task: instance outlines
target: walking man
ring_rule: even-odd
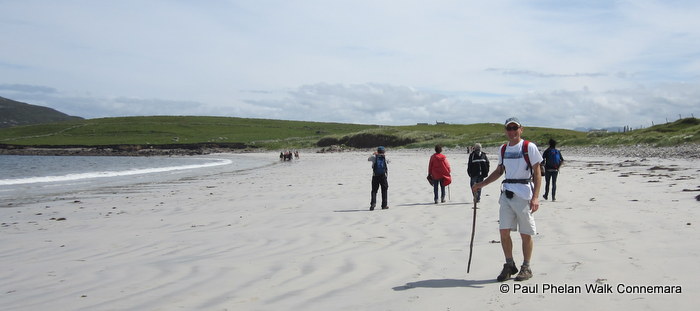
[[[372,185],[371,196],[370,211],[373,211],[376,205],[376,198],[379,188],[381,187],[382,196],[381,209],[388,209],[387,197],[388,185],[388,179],[387,181],[388,171],[387,160],[385,156],[385,149],[383,146],[379,146],[376,152],[374,152],[367,160],[372,162],[373,173],[371,185]]]
[[[502,282],[508,279],[517,272],[516,281],[523,281],[532,277],[530,262],[534,245],[533,237],[536,233],[535,221],[532,214],[539,209],[539,195],[541,180],[541,166],[542,158],[537,147],[534,143],[522,139],[523,128],[519,120],[513,117],[506,120],[505,125],[505,133],[509,141],[501,147],[498,162],[498,166],[483,182],[477,183],[471,189],[475,192],[498,179],[505,174],[505,179],[502,184],[500,200],[499,224],[501,243],[506,262],[497,280]],[[513,243],[510,232],[519,230],[522,241],[522,249],[524,259],[519,274],[513,256]]]
[[[563,165],[564,159],[560,151],[556,147],[556,141],[553,139],[549,139],[549,147],[545,150],[543,154],[545,175],[545,192],[543,197],[546,201],[548,197],[551,180],[552,197],[552,201],[556,201],[557,180],[560,167]]]
[[[486,153],[482,152],[480,143],[476,143],[473,148],[474,150],[469,156],[467,170],[467,172],[470,177],[470,186],[474,186],[474,184],[481,182],[488,176],[490,168],[489,160],[488,159]],[[481,195],[481,189],[476,192],[475,199],[479,204]]]

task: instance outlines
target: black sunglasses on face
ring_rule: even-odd
[[[506,129],[508,131],[514,131],[519,129],[519,126],[507,126]]]

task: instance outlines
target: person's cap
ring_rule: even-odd
[[[521,124],[518,118],[514,117],[509,117],[505,122],[505,126],[510,125],[508,124],[514,123],[518,125],[519,126],[521,126]]]
[[[385,147],[384,146],[380,146],[376,149],[378,150],[376,151],[383,152],[385,151]]]
[[[476,143],[474,146],[475,149],[481,149],[482,147],[480,143]]]

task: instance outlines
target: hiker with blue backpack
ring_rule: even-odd
[[[502,283],[518,272],[515,281],[524,281],[532,277],[530,262],[534,246],[533,237],[536,233],[535,221],[533,215],[539,208],[539,194],[541,182],[541,168],[542,156],[535,144],[521,138],[523,128],[518,118],[508,118],[505,123],[505,132],[508,139],[507,143],[501,146],[497,167],[483,182],[477,183],[471,188],[474,193],[505,175],[505,179],[501,187],[499,218],[499,230],[502,248],[506,261],[501,272],[496,280]],[[524,261],[519,272],[516,266],[513,256],[513,242],[510,231],[520,231]]]
[[[376,205],[376,198],[379,188],[381,187],[382,196],[381,209],[388,209],[387,195],[388,187],[388,167],[387,165],[388,161],[385,156],[385,149],[383,146],[379,146],[376,151],[367,159],[372,162],[373,175],[372,178],[372,185],[370,211],[373,211]]]
[[[543,164],[545,180],[545,192],[543,197],[546,201],[548,199],[549,189],[551,180],[552,197],[552,201],[556,201],[556,192],[557,186],[556,186],[559,169],[562,165],[564,161],[564,159],[560,151],[556,147],[557,142],[553,139],[549,139],[549,147],[545,150],[543,154],[544,164]]]

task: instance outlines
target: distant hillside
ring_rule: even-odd
[[[167,148],[182,148],[186,145],[193,148],[200,146],[241,149],[245,148],[275,150],[313,148],[330,148],[334,146],[356,148],[370,148],[378,145],[407,148],[432,148],[436,143],[449,147],[472,146],[476,141],[487,147],[498,146],[506,140],[502,124],[495,124],[386,126],[238,118],[234,117],[162,116],[145,117],[128,117],[76,120],[0,129],[0,149],[21,148],[28,146],[62,148],[70,147],[101,146],[108,148],[123,146],[134,149]],[[642,144],[656,146],[675,146],[687,144],[700,144],[700,119],[689,118],[648,128],[621,133],[592,132],[586,133],[562,129],[527,127],[524,133],[525,138],[544,146],[550,138],[557,140],[560,146],[625,146]]]
[[[80,120],[83,118],[68,115],[47,107],[39,106],[16,101],[2,97],[0,97],[0,128],[11,127],[21,125],[41,124],[48,123],[75,120]]]

